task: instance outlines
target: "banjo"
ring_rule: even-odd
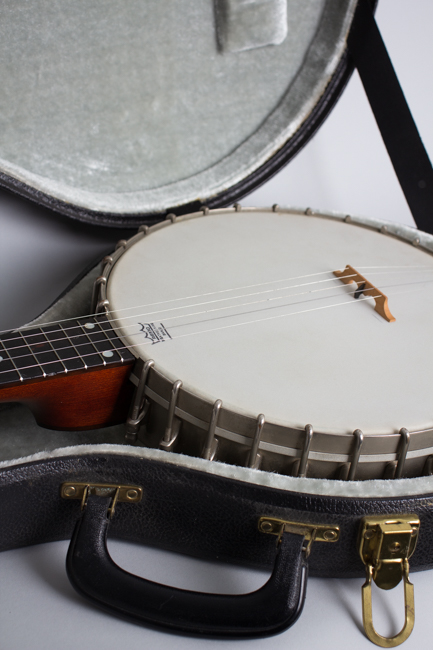
[[[99,426],[127,419],[127,441],[141,445],[290,476],[352,480],[411,477],[430,474],[433,451],[433,416],[430,391],[433,381],[433,351],[429,342],[433,312],[431,294],[433,279],[433,236],[402,226],[371,220],[301,210],[240,208],[237,204],[233,209],[208,210],[167,220],[151,227],[142,226],[133,238],[119,243],[115,252],[103,261],[102,273],[94,287],[94,308],[88,317],[2,335],[0,401],[28,401],[44,426],[69,429]],[[75,409],[66,408],[65,387],[74,397]]]

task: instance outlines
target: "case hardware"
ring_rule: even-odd
[[[406,640],[412,632],[414,624],[414,590],[413,585],[409,580],[409,559],[414,552],[417,541],[420,524],[419,518],[412,514],[393,518],[386,516],[366,517],[362,520],[359,541],[359,550],[361,558],[366,566],[366,581],[362,588],[363,623],[367,637],[378,646],[388,648],[397,646]],[[372,580],[382,589],[388,590],[394,588],[403,578],[404,584],[405,610],[405,622],[401,631],[393,637],[384,637],[378,634],[373,627],[371,585]]]
[[[142,488],[137,486],[108,484],[73,482],[64,482],[61,487],[61,497],[65,499],[81,499],[81,511],[87,506],[87,499],[89,494],[102,497],[112,497],[112,501],[108,510],[108,516],[111,520],[114,514],[117,502],[133,503],[137,503],[141,501],[143,494]]]
[[[268,517],[260,517],[258,524],[259,530],[264,533],[276,535],[279,542],[284,532],[287,532],[303,536],[305,540],[306,544],[304,551],[307,558],[309,556],[313,542],[336,542],[339,538],[339,526],[335,525],[312,524],[303,522],[294,522]]]

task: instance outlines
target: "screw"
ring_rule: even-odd
[[[76,493],[76,488],[73,486],[69,486],[64,489],[64,495],[67,497],[71,497],[75,495]]]
[[[337,537],[337,532],[334,530],[330,529],[325,531],[324,530],[323,536],[324,540],[329,541],[335,540]]]
[[[126,494],[126,498],[129,500],[136,500],[139,495],[138,491],[135,489],[129,489]]]
[[[401,549],[401,545],[398,541],[394,542],[389,545],[389,549],[391,553],[395,553],[399,551]]]

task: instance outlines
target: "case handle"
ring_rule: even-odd
[[[126,572],[113,562],[108,551],[106,541],[110,520],[107,515],[112,498],[89,494],[85,509],[75,528],[69,548],[66,563],[69,580],[78,593],[105,609],[135,621],[191,634],[237,638],[258,637],[282,632],[296,621],[301,613],[305,598],[308,569],[303,549],[304,537],[290,532],[283,532],[277,551],[274,568],[270,579],[258,590],[244,595],[225,595],[193,592],[158,584]]]

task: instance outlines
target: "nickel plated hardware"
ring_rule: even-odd
[[[415,618],[414,607],[414,590],[413,585],[409,580],[409,559],[412,555],[416,546],[420,524],[420,520],[415,514],[392,517],[387,515],[367,517],[363,518],[361,525],[358,545],[361,558],[366,567],[366,581],[362,588],[363,623],[366,634],[370,641],[381,647],[388,648],[397,646],[404,642],[412,632]],[[371,584],[373,579],[379,588],[387,590],[394,588],[403,579],[404,583],[405,611],[405,622],[401,631],[393,637],[384,637],[376,632],[373,624]]]

